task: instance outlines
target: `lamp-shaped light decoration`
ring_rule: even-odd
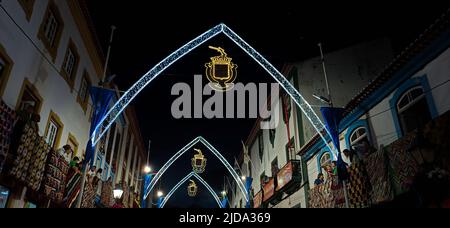
[[[204,172],[206,167],[207,160],[204,156],[201,150],[197,149],[193,149],[199,154],[195,154],[191,161],[192,161],[192,163],[193,171],[198,174],[200,174]]]
[[[120,200],[121,199],[124,192],[120,185],[118,185],[113,191],[113,195],[116,200]]]
[[[188,187],[188,194],[190,197],[194,197],[196,196],[198,192],[198,188],[196,184],[193,180],[190,180],[190,183]]]

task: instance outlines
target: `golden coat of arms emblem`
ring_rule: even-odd
[[[190,183],[188,187],[188,194],[190,197],[194,197],[196,196],[198,192],[198,188],[196,183],[192,180],[190,180]]]
[[[232,58],[229,58],[227,54],[223,48],[219,47],[214,47],[210,46],[209,48],[216,51],[220,53],[220,56],[211,57],[211,62],[206,64],[206,76],[210,83],[211,88],[217,91],[228,91],[234,88],[234,82],[237,76],[237,70],[238,66],[232,62]]]
[[[192,167],[194,172],[198,174],[200,174],[204,172],[206,167],[207,161],[207,160],[203,154],[201,150],[197,149],[193,149],[197,152],[191,160]]]

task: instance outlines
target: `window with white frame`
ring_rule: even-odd
[[[77,49],[73,41],[70,38],[68,47],[67,47],[65,56],[64,61],[62,67],[62,75],[66,81],[67,81],[72,89],[76,78],[77,70],[79,63],[79,59],[80,59],[78,54]],[[88,73],[84,72],[83,77],[87,77],[86,74]],[[83,80],[82,78],[82,84],[83,82],[84,78]]]
[[[50,9],[48,11],[44,26],[43,30],[44,34],[44,36],[49,45],[52,46],[55,44],[56,38],[58,31],[59,27],[59,23],[57,18],[54,12]]]
[[[431,116],[428,105],[423,88],[421,86],[412,88],[403,94],[397,103],[397,109],[399,121],[403,135],[408,133],[424,126],[432,119]]]
[[[323,172],[326,172],[325,168],[328,166],[331,166],[332,160],[332,158],[331,153],[327,152],[325,153],[321,156],[319,162],[320,160],[320,166],[321,170],[319,171]]]
[[[365,141],[369,142],[368,141],[368,136],[367,129],[364,127],[360,127],[353,131],[350,137],[350,144],[352,148],[355,146],[357,146]]]
[[[64,27],[64,22],[58,9],[58,7],[53,0],[48,2],[47,8],[38,33],[38,38],[41,40],[49,54],[51,55],[53,62],[55,62],[58,51],[59,45],[63,31]]]
[[[83,102],[87,100],[88,91],[89,87],[89,83],[86,79],[86,78],[83,77],[81,82],[80,93],[80,97]]]
[[[67,53],[63,68],[70,79],[72,79],[74,71],[76,65],[77,59],[76,55],[75,55],[73,50],[69,48],[67,51]]]
[[[86,111],[88,102],[90,85],[91,85],[90,81],[89,80],[89,75],[85,72],[82,78],[81,77],[80,89],[78,95],[78,101],[82,106],[85,111]]]
[[[51,119],[50,120],[48,127],[48,131],[46,141],[52,148],[54,148],[56,143],[58,131],[59,131],[59,126],[57,122]]]

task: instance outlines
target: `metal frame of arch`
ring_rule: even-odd
[[[324,142],[328,146],[328,139],[332,138],[329,132],[310,105],[286,78],[268,61],[233,31],[224,24],[219,24],[183,46],[163,60],[149,71],[130,88],[109,111],[96,127],[92,136],[92,143],[95,146],[108,130],[116,119],[144,88],[148,85],[169,67],[181,58],[207,41],[218,35],[223,33],[267,71],[281,86],[290,96],[305,115],[311,123]],[[329,148],[332,151],[337,152]]]
[[[194,177],[202,183],[208,190],[214,198],[221,209],[222,207],[222,205],[220,199],[216,193],[208,183],[200,176],[196,173],[194,172],[192,172],[189,174],[174,186],[170,192],[166,196],[161,204],[160,208],[164,208],[165,205],[174,193],[185,183],[192,177]]]
[[[247,203],[249,201],[248,197],[246,193],[246,189],[244,184],[239,176],[233,168],[221,154],[206,140],[200,136],[193,140],[180,150],[172,157],[168,161],[159,171],[154,177],[151,181],[149,185],[145,189],[146,191],[144,199],[146,199],[156,184],[165,172],[169,169],[171,165],[189,150],[195,145],[200,142],[218,158],[227,169],[230,174],[232,175],[243,195]]]

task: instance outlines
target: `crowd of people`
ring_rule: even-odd
[[[42,163],[55,163],[55,157],[67,164],[60,167],[68,166],[68,169],[53,166],[51,174],[42,174],[43,178],[38,182],[43,182],[36,188],[36,192],[43,193],[49,197],[50,192],[55,190],[49,190],[56,186],[56,193],[61,194],[62,201],[57,203],[64,207],[72,208],[77,206],[77,200],[81,190],[82,174],[85,161],[74,155],[73,149],[71,145],[66,145],[56,150],[51,149],[48,155],[43,153]],[[5,165],[1,171],[2,176],[12,178],[17,177],[10,173],[17,164],[18,157],[23,156],[24,150],[19,148],[24,148],[23,136],[26,130],[35,132],[38,137],[42,134],[39,128],[39,123],[41,119],[40,115],[36,113],[35,103],[29,102],[23,102],[21,111],[17,112],[15,120],[11,123],[13,127],[11,133],[9,144],[10,145],[5,158]],[[94,207],[94,201],[97,195],[101,195],[102,177],[103,170],[92,165],[86,175],[85,192],[89,188],[91,194],[90,199],[84,199],[85,202],[89,202],[87,207]],[[52,176],[52,174],[56,175],[58,180],[51,178],[50,183],[45,181],[49,179],[46,175]],[[35,153],[32,147],[27,153]],[[12,187],[20,185],[7,184],[8,186]],[[57,154],[57,156],[49,156],[49,154]],[[38,171],[46,173],[45,169]],[[47,186],[47,191],[45,190],[46,184],[51,186]],[[34,163],[30,159],[29,163]],[[84,193],[82,198],[86,198]],[[57,162],[55,164],[61,164]]]
[[[321,167],[326,173],[326,178],[324,174],[325,173],[320,172],[317,178],[314,182],[314,186],[319,186],[325,183],[326,179],[331,179],[332,176],[337,176],[338,174],[338,168],[337,161],[333,161],[329,164],[325,165]],[[348,169],[351,164],[356,162],[360,160],[359,156],[356,151],[347,149],[346,148],[343,152],[344,155],[347,159],[348,163],[343,161],[343,165],[345,166],[345,169]]]
[[[326,171],[327,177],[327,178],[331,178],[332,175],[336,176],[338,171],[337,166],[337,162],[332,160],[331,165],[326,165],[325,167],[321,167]],[[314,182],[315,186],[317,186],[321,185],[325,183],[325,176],[323,173],[319,173],[317,178]]]

